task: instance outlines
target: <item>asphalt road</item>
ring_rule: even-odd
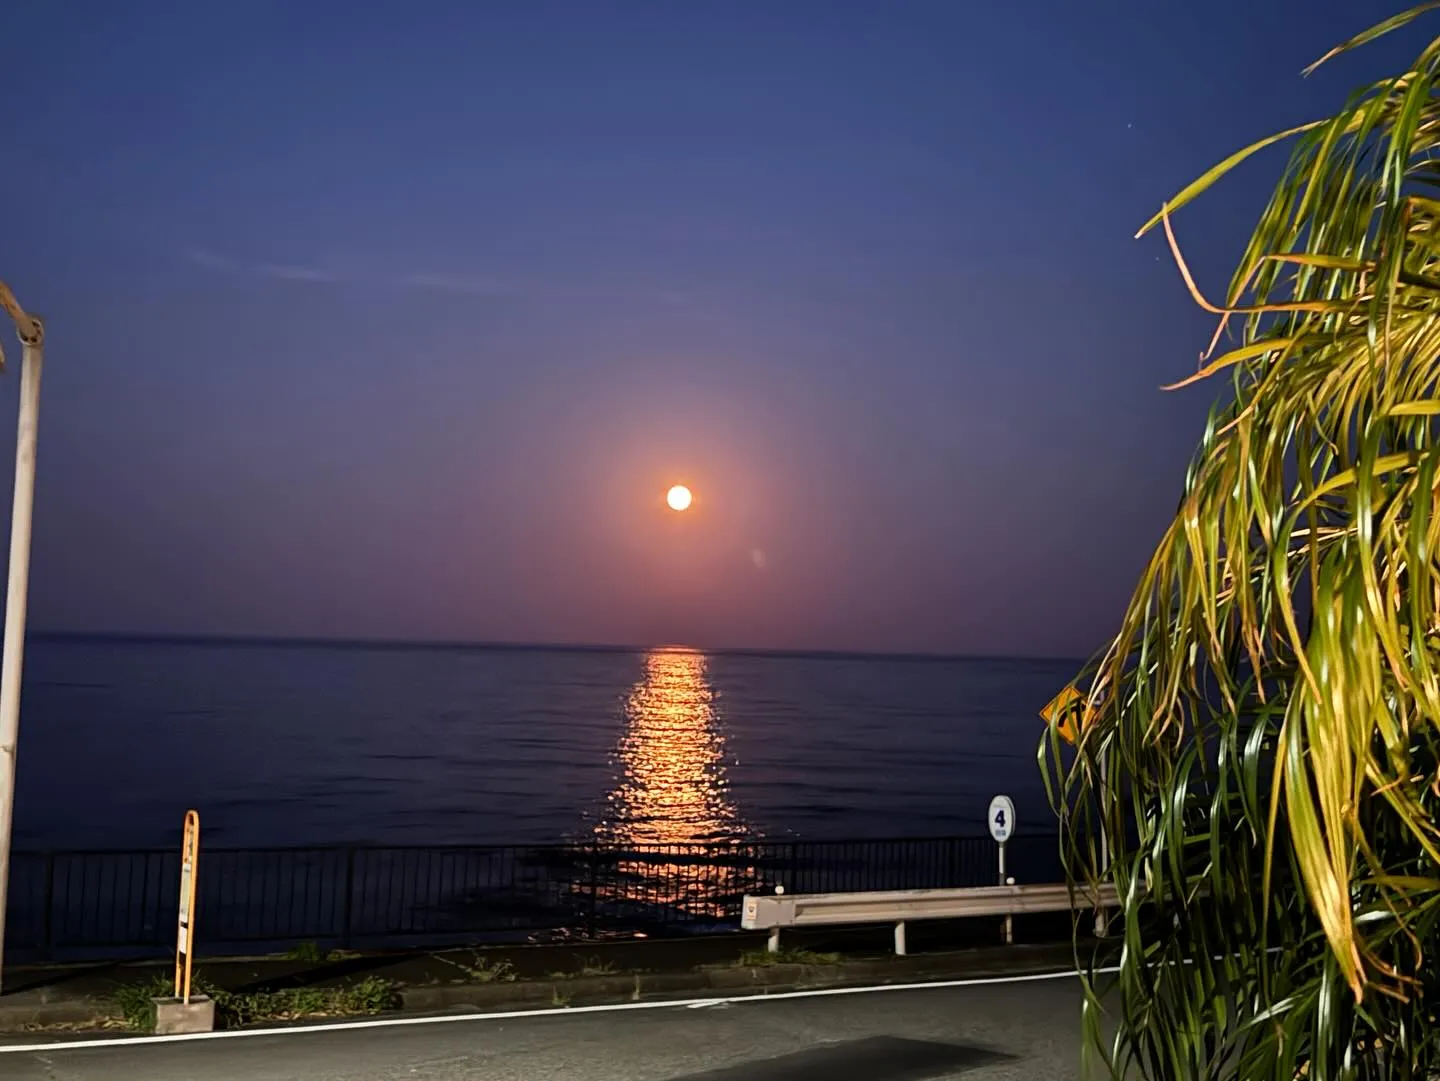
[[[456,1021],[446,1023],[248,1036],[177,1043],[137,1043],[116,1047],[57,1048],[0,1054],[0,1076],[9,1081],[499,1081],[943,1081],[1060,1081],[1079,1077],[1079,989],[1074,978],[1049,981],[740,1002],[731,1004]]]

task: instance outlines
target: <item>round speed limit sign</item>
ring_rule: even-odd
[[[997,795],[991,800],[987,814],[987,819],[990,835],[999,844],[1004,844],[1011,838],[1015,829],[1015,808],[1012,800],[1007,795]]]

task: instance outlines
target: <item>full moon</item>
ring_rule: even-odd
[[[675,485],[669,489],[666,495],[666,503],[673,511],[685,511],[692,503],[692,492],[685,485]]]

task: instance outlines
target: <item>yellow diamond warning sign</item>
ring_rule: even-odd
[[[1093,716],[1093,709],[1085,705],[1084,695],[1072,684],[1067,686],[1040,711],[1040,716],[1050,725],[1056,727],[1058,735],[1069,743],[1074,744],[1081,730],[1088,725]]]

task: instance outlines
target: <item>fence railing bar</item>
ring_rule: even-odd
[[[736,922],[743,896],[783,886],[790,893],[994,885],[996,848],[988,837],[904,837],[822,841],[796,839],[630,846],[597,839],[542,845],[489,844],[412,846],[377,844],[205,849],[201,863],[202,905],[208,906],[201,942],[292,944],[302,940],[338,940],[348,947],[396,945],[398,939],[443,938],[462,944],[500,934],[552,932],[572,937]],[[174,850],[93,850],[16,853],[9,948],[33,960],[92,950],[164,948],[173,920],[179,861]],[[1055,838],[1038,835],[1010,841],[1009,865],[1019,882],[1057,881],[1060,868]]]

